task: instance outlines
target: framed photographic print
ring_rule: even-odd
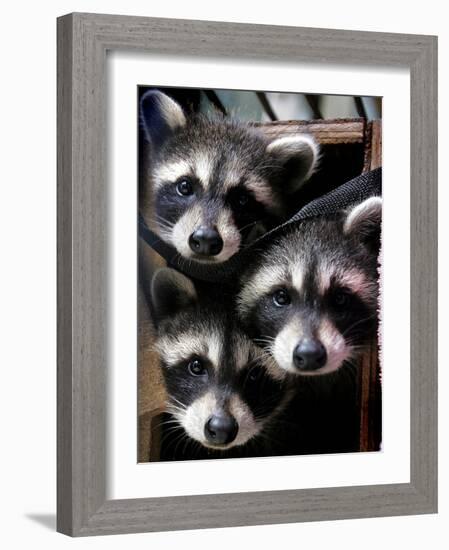
[[[436,298],[436,37],[70,13],[58,20],[58,531],[74,536],[294,522],[437,512]]]

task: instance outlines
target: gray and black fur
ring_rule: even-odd
[[[183,258],[204,262],[225,262],[245,245],[267,231],[285,217],[289,198],[310,177],[317,163],[318,146],[310,136],[300,135],[269,140],[256,128],[217,115],[211,118],[196,114],[187,115],[175,101],[159,90],[149,90],[140,99],[140,118],[149,149],[149,168],[143,179],[141,198],[141,209],[146,222],[161,239],[172,245]]]
[[[152,281],[152,297],[153,313],[157,327],[156,349],[159,353],[163,375],[168,397],[166,421],[163,426],[164,440],[160,460],[166,460],[266,454],[271,425],[284,409],[292,394],[287,376],[241,331],[229,306],[231,300],[225,295],[210,297],[199,294],[189,279],[173,269],[163,268],[156,272]]]
[[[276,362],[283,371],[309,376],[334,372],[345,364],[353,362],[376,335],[378,324],[378,260],[380,237],[382,203],[380,197],[373,197],[334,216],[307,220],[283,234],[264,251],[242,277],[242,286],[237,299],[237,306],[240,318],[248,333]]]

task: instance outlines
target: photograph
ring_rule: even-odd
[[[136,215],[138,258],[138,358],[137,463],[366,452],[382,451],[381,289],[382,163],[382,98],[269,91],[182,88],[138,85],[136,96],[136,130],[138,137],[138,209]]]
[[[57,531],[74,537],[82,536],[262,526],[437,513],[438,508],[437,245],[437,36],[406,32],[381,32],[376,28],[328,28],[299,19],[277,24],[206,19],[178,12],[179,19],[79,12],[59,16],[57,24],[57,462]]]

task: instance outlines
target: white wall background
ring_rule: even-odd
[[[55,290],[56,199],[55,184],[56,16],[73,11],[85,11],[167,17],[428,34],[438,34],[440,55],[440,104],[441,128],[448,121],[449,73],[449,34],[444,4],[437,0],[404,3],[379,0],[367,8],[357,0],[323,0],[318,4],[279,0],[275,2],[205,1],[166,0],[162,2],[81,0],[80,1],[8,2],[3,5],[0,55],[1,81],[0,137],[1,141],[0,250],[0,358],[2,377],[0,392],[1,446],[0,471],[1,543],[6,548],[21,548],[30,545],[48,548],[118,548],[125,544],[154,550],[182,545],[186,549],[244,547],[270,548],[282,545],[318,549],[337,546],[352,549],[388,548],[397,544],[410,549],[426,547],[436,549],[447,547],[449,512],[449,489],[447,468],[449,453],[447,421],[449,410],[447,369],[440,370],[440,514],[432,516],[375,519],[170,533],[133,535],[73,540],[55,533],[55,345],[56,341]],[[441,183],[448,181],[448,168],[444,161],[449,145],[448,132],[440,137]],[[445,236],[448,230],[448,216],[441,215],[441,270],[447,266],[448,258]],[[442,274],[440,294],[443,306],[447,304],[448,291]],[[447,185],[441,185],[440,206],[449,200]],[[449,328],[441,306],[441,331],[443,336]]]

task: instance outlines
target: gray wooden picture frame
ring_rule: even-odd
[[[220,527],[430,513],[437,512],[437,37],[429,36],[286,27],[75,13],[58,18],[58,412],[57,530],[75,536]],[[240,57],[277,61],[298,61],[378,65],[409,68],[411,76],[411,380],[411,476],[410,483],[363,486],[118,500],[106,500],[106,379],[108,363],[107,344],[107,246],[108,240],[106,158],[106,54],[107,50],[131,50],[150,53],[185,54],[235,59]]]

